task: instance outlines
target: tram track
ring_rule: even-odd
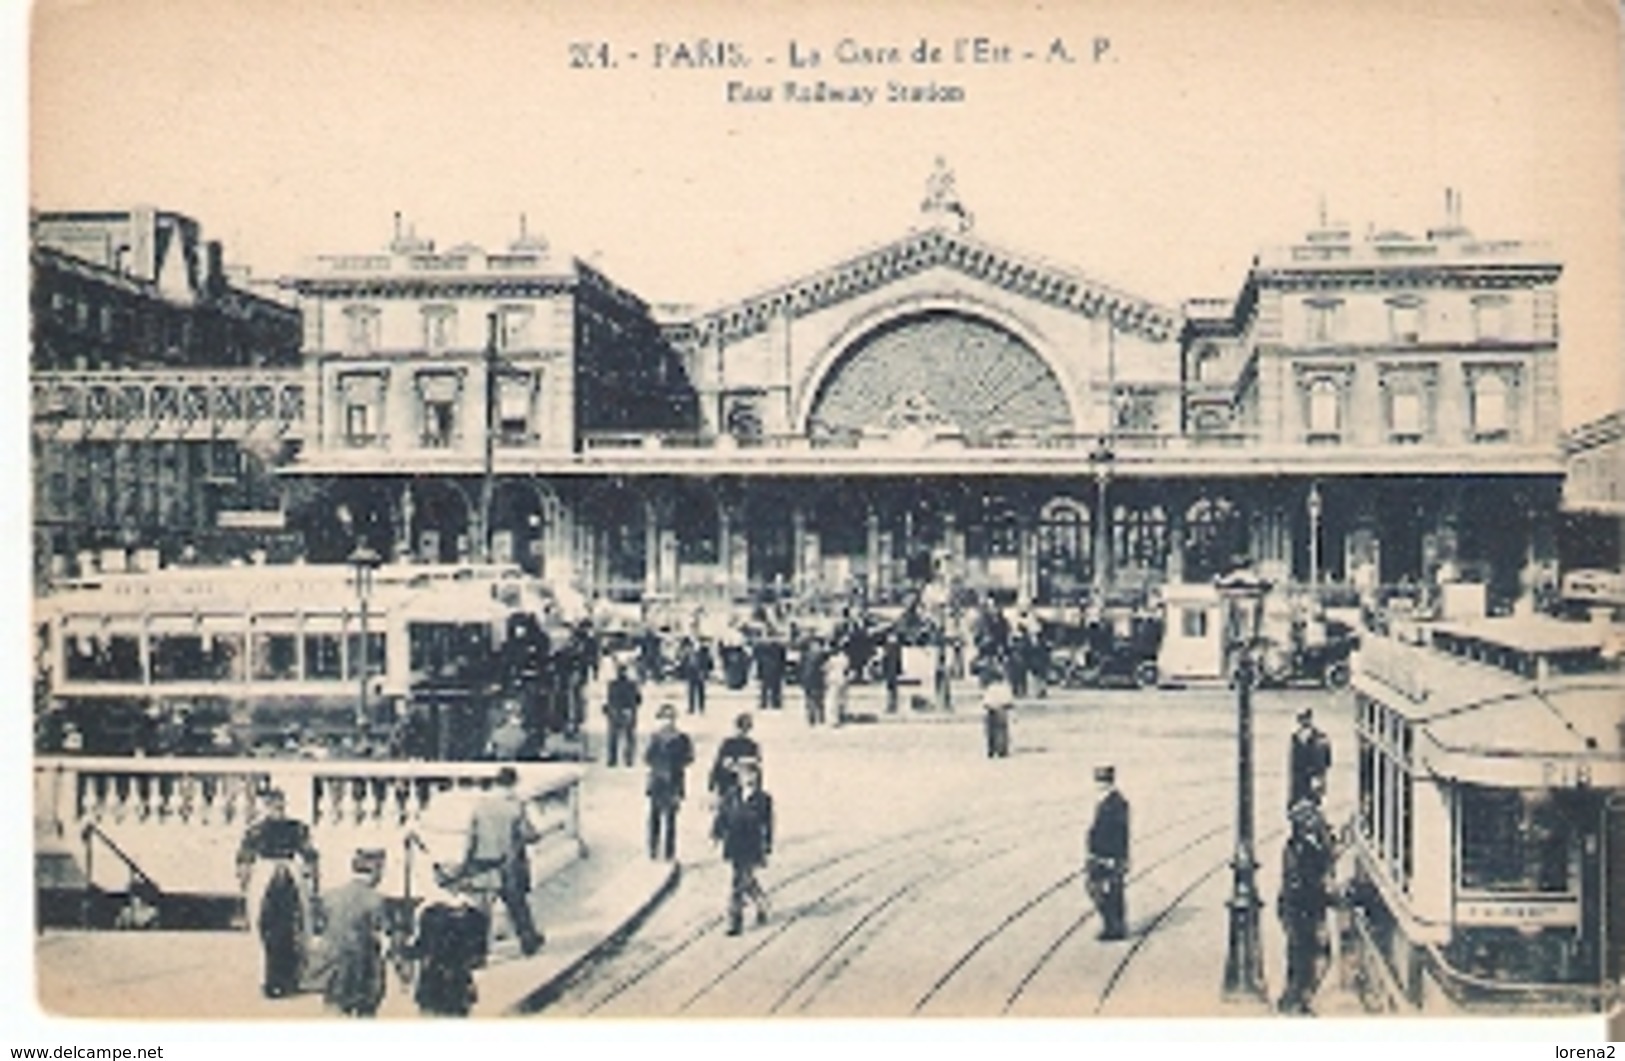
[[[686,1015],[743,971],[757,964],[796,927],[862,883],[889,872],[902,871],[894,887],[865,906],[774,995],[766,1013],[805,1012],[857,957],[866,951],[896,913],[915,906],[915,899],[949,880],[1030,848],[1031,837],[1079,829],[1087,815],[1062,813],[1034,823],[1034,813],[1079,805],[1076,794],[979,817],[968,831],[963,820],[912,829],[810,862],[774,883],[767,891],[773,907],[785,907],[801,885],[881,852],[886,856],[820,889],[772,922],[771,930],[717,970],[704,972],[704,982],[686,995],[673,1012]],[[1076,883],[1080,873],[1074,869],[1027,896],[953,960],[916,1001],[911,1011],[922,1014],[988,945]],[[596,1015],[670,965],[725,924],[724,915],[706,917],[592,999],[581,1012]],[[1230,862],[1222,858],[1195,875],[1172,900],[1157,911],[1105,979],[1093,1010],[1100,1013],[1138,956],[1177,907]],[[1002,1012],[1009,1013],[1053,958],[1095,914],[1087,909],[1048,944],[1005,999]],[[1203,831],[1147,864],[1130,879],[1139,882],[1228,832],[1228,824]],[[970,858],[949,856],[952,864],[920,867],[922,861],[939,862],[945,845],[979,844],[991,834],[1007,833],[1012,822],[1033,823],[996,848],[977,851]],[[1142,841],[1167,834],[1216,813],[1230,814],[1228,805],[1188,815],[1141,836]],[[1232,779],[1216,777],[1185,788],[1234,784]],[[1260,780],[1280,777],[1279,770],[1259,775]],[[1281,830],[1274,830],[1263,843],[1273,843]]]
[[[1097,1015],[1101,1013],[1131,964],[1153,939],[1157,928],[1198,889],[1232,863],[1227,860],[1218,862],[1193,879],[1154,915],[1114,967],[1099,995],[1094,1011]],[[1268,830],[1255,844],[1255,849],[1270,846],[1281,840],[1287,832],[1286,826],[1275,826]],[[1350,809],[1342,804],[1336,814],[1327,816],[1334,820]]]
[[[926,826],[896,834],[815,861],[776,881],[766,890],[770,897],[779,898],[802,881],[880,851],[894,851],[901,844],[908,848],[848,879],[844,887],[905,859],[916,856],[919,848],[940,843],[941,835],[963,829],[963,822],[947,822]],[[585,1015],[595,1014],[678,958],[696,944],[722,927],[727,919],[721,915],[711,915],[673,944],[660,951],[630,974],[616,981],[605,994],[586,1008]],[[978,837],[1005,828],[1010,821],[1030,818],[1034,808],[1014,808],[977,828],[973,834]],[[1077,803],[1075,798],[1058,797],[1039,802],[1038,807]]]
[[[1080,828],[1087,816],[1081,813],[1056,822],[1048,822],[1025,831],[1010,842],[971,858],[958,860],[925,873],[910,876],[871,905],[831,943],[825,947],[775,999],[767,1012],[779,1013],[793,997],[823,971],[817,986],[800,1001],[797,1011],[805,1011],[820,993],[864,948],[853,950],[851,944],[878,919],[896,911],[901,903],[925,888],[975,870],[1014,852],[1028,850],[1026,839],[1033,833],[1050,834],[1061,828]],[[796,914],[777,920],[770,934],[753,945],[684,1001],[680,1011],[686,1012],[784,936],[799,921],[833,897],[881,871],[918,855],[911,852],[870,867],[840,882],[806,904]],[[1146,840],[1163,836],[1214,812],[1207,810],[1167,823],[1145,836]],[[1058,893],[1079,875],[1075,870],[1045,889],[1045,893]],[[1147,868],[1147,872],[1188,849],[1190,842]],[[839,958],[839,964],[833,973],[825,971],[826,966]],[[939,979],[938,987],[952,976],[948,974]],[[1229,784],[1228,779],[1215,779],[1214,783]],[[989,826],[978,831],[978,836],[996,826]],[[1039,900],[1029,900],[1027,906],[1035,906]],[[1013,923],[1017,917],[1009,917],[1005,924]]]

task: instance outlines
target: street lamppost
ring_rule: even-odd
[[[487,339],[483,353],[484,398],[483,409],[483,457],[480,487],[478,540],[475,544],[474,556],[479,563],[491,563],[492,532],[491,527],[494,493],[495,404],[498,398],[497,376],[499,365],[498,351],[500,319],[498,312],[492,310],[487,317]]]
[[[359,632],[356,671],[358,675],[358,690],[357,723],[358,734],[369,725],[368,685],[370,676],[368,616],[368,608],[374,573],[382,562],[381,556],[364,544],[359,544],[348,559],[354,571],[358,598]]]
[[[1217,580],[1216,586],[1227,605],[1227,624],[1234,652],[1233,675],[1237,698],[1237,750],[1238,772],[1236,846],[1232,861],[1233,887],[1229,902],[1229,930],[1222,996],[1228,1001],[1251,999],[1268,1001],[1262,966],[1259,917],[1262,904],[1257,891],[1254,834],[1254,791],[1252,693],[1256,664],[1257,642],[1267,584],[1250,571],[1238,571]]]
[[[1323,504],[1318,482],[1312,482],[1307,499],[1307,510],[1309,522],[1309,580],[1311,589],[1318,593],[1320,578],[1321,520],[1323,509]]]

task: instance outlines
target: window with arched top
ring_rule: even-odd
[[[1505,380],[1499,373],[1487,373],[1477,377],[1473,384],[1472,409],[1474,432],[1477,437],[1492,439],[1505,437],[1509,430],[1509,390]]]
[[[1335,437],[1341,431],[1341,412],[1340,389],[1335,379],[1321,376],[1310,383],[1308,393],[1308,434],[1314,436]]]

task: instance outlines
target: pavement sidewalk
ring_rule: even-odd
[[[59,1017],[276,1020],[319,1019],[326,1015],[317,992],[276,1000],[265,999],[259,990],[261,957],[257,938],[250,932],[116,931],[47,930],[36,936],[36,998],[43,1011]],[[536,955],[522,957],[515,942],[499,933],[487,966],[476,974],[476,1016],[512,1015],[542,1006],[597,957],[626,937],[678,883],[678,865],[649,860],[641,845],[642,795],[640,786],[604,784],[596,771],[589,770],[583,787],[582,829],[587,853],[540,882],[532,894],[532,908],[547,943]],[[391,970],[380,1018],[417,1016],[408,986]]]

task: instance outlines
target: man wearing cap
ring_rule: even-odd
[[[1326,912],[1328,908],[1333,855],[1329,831],[1316,801],[1306,798],[1295,803],[1289,813],[1291,833],[1283,849],[1282,882],[1276,909],[1287,941],[1286,984],[1277,1006],[1280,1012],[1307,1013],[1319,982]]]
[[[757,741],[750,736],[754,724],[751,714],[743,713],[736,718],[735,733],[727,738],[719,745],[716,757],[708,779],[708,787],[721,801],[738,786],[737,770],[741,761],[750,760],[760,769],[761,752]]]
[[[1088,892],[1102,920],[1102,928],[1097,938],[1103,941],[1123,940],[1126,936],[1125,887],[1129,854],[1129,804],[1116,788],[1114,767],[1108,765],[1096,768],[1094,775],[1100,795],[1087,839],[1085,874]]]
[[[656,712],[661,726],[651,737],[644,757],[649,771],[646,791],[649,801],[648,832],[648,850],[650,859],[659,858],[662,850],[666,861],[672,861],[675,856],[675,825],[677,813],[685,793],[685,771],[694,759],[691,739],[676,727],[677,710],[673,704],[665,703]]]
[[[533,954],[543,945],[544,938],[534,925],[529,903],[530,879],[527,845],[539,838],[517,794],[517,773],[512,766],[502,766],[498,772],[495,787],[476,804],[471,815],[465,865],[470,885],[496,892],[501,898],[514,931],[526,956]]]
[[[377,889],[387,857],[381,848],[357,849],[352,859],[352,880],[322,897],[326,926],[323,938],[329,969],[323,999],[330,1010],[352,1017],[374,1017],[385,993],[385,978],[381,935],[385,927],[384,902]]]
[[[297,991],[306,950],[310,923],[309,898],[317,889],[318,854],[312,842],[307,824],[287,817],[285,793],[274,789],[265,794],[265,815],[247,829],[237,852],[237,875],[245,897],[249,925],[259,936],[264,956],[262,991],[269,998],[281,998]]]
[[[749,756],[736,761],[737,785],[726,794],[718,808],[714,834],[722,843],[724,856],[732,868],[728,908],[729,936],[741,934],[744,905],[748,898],[755,907],[757,925],[765,923],[769,913],[766,895],[755,875],[758,868],[765,866],[773,845],[774,815],[772,797],[762,789],[759,762]]]
[[[1318,803],[1324,794],[1326,779],[1332,760],[1332,753],[1329,741],[1325,734],[1314,725],[1312,709],[1304,709],[1297,714],[1298,727],[1293,733],[1290,744],[1288,809],[1305,799]]]

